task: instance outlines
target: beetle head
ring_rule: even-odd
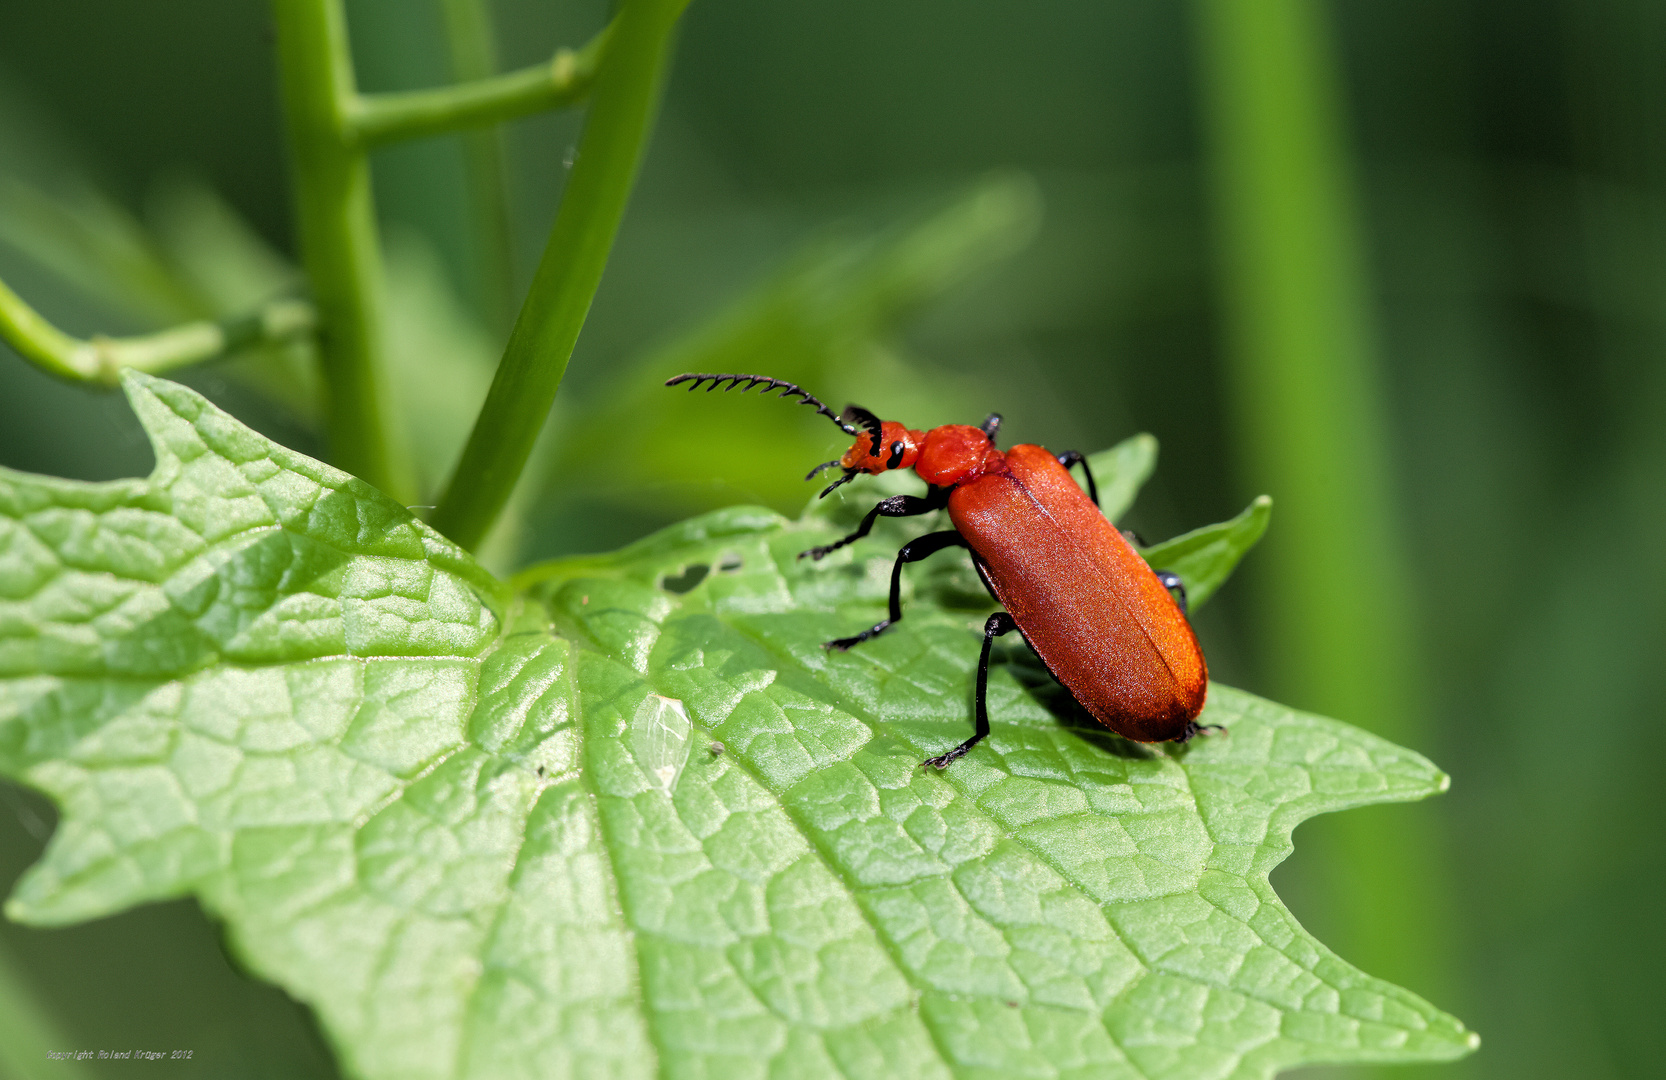
[[[839,421],[858,430],[856,441],[842,458],[819,465],[806,478],[812,478],[824,470],[837,466],[843,470],[843,475],[820,493],[824,497],[838,487],[865,473],[876,474],[890,470],[911,468],[918,458],[924,435],[896,422],[882,422],[870,412],[858,406],[850,405],[840,414]]]

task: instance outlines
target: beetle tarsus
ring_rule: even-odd
[[[886,618],[872,627],[854,636],[838,639],[824,643],[824,648],[830,650],[845,651],[883,632],[892,625],[892,620]]]
[[[1214,724],[1208,724],[1200,725],[1194,720],[1188,722],[1185,729],[1180,736],[1173,740],[1177,744],[1185,744],[1199,735],[1214,733],[1227,734],[1228,730],[1224,725]]]
[[[958,746],[944,754],[925,760],[922,765],[942,769],[965,754],[989,734],[990,728],[987,710],[987,694],[988,672],[992,643],[995,638],[1015,630],[1017,626],[1011,615],[1005,611],[997,611],[986,621],[977,677],[975,701],[975,730],[973,735]]]
[[[946,768],[949,764],[963,756],[977,743],[978,737],[968,740],[947,753],[926,760],[921,763],[921,767],[933,767],[940,770]]]

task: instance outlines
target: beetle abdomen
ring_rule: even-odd
[[[1189,623],[1153,572],[1049,452],[1039,446],[1019,445],[1006,452],[1007,470],[985,474],[956,487],[947,502],[951,519],[982,562],[994,592],[1047,667],[1102,724],[1131,740],[1151,742],[1179,738],[1201,711],[1207,690],[1206,663]]]

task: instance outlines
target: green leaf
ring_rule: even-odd
[[[1171,571],[1180,575],[1186,587],[1190,608],[1195,610],[1201,607],[1225,581],[1240,560],[1265,532],[1270,520],[1272,499],[1263,495],[1230,521],[1204,527],[1141,550],[1141,554],[1154,569]]]
[[[877,484],[794,522],[752,507],[724,510],[680,524],[615,554],[535,567],[514,596],[461,552],[369,486],[258,437],[180,386],[129,374],[126,389],[154,442],[158,467],[148,479],[89,485],[0,471],[0,770],[49,794],[62,809],[58,833],[6,906],[11,917],[45,925],[90,918],[158,897],[192,895],[226,923],[229,946],[247,967],[315,1007],[348,1072],[367,1077],[669,1076],[990,1077],[1003,1076],[1262,1077],[1303,1062],[1445,1060],[1469,1051],[1474,1035],[1418,997],[1356,971],[1302,931],[1267,884],[1299,821],[1328,810],[1431,795],[1447,781],[1427,760],[1353,728],[1215,684],[1204,719],[1231,729],[1180,748],[1129,744],[1018,681],[1023,664],[997,663],[990,684],[993,736],[943,773],[917,764],[966,736],[980,613],[962,586],[963,554],[940,554],[947,572],[912,574],[906,617],[890,634],[846,654],[819,644],[876,618],[898,541],[922,523],[887,521],[871,539],[815,564],[795,556],[831,536]]]
[[[1131,507],[1140,488],[1155,469],[1158,443],[1153,436],[1144,433],[1130,437],[1111,448],[1089,456],[1088,463],[1098,487],[1100,506],[1106,517],[1114,521],[1122,516]]]

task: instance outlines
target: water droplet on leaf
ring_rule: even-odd
[[[674,788],[688,757],[691,725],[685,706],[681,700],[650,693],[638,707],[629,725],[628,738],[630,749],[651,785],[669,795]]]

